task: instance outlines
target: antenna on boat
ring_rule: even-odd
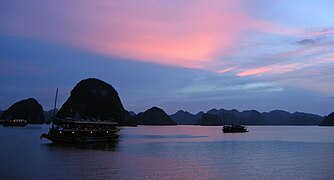
[[[56,90],[56,94],[54,104],[53,115],[53,123],[55,121],[56,112],[56,108],[58,95],[58,87]],[[51,124],[53,125],[54,123]]]

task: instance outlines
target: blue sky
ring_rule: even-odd
[[[16,101],[31,97],[36,98],[46,110],[51,109],[56,88],[60,89],[59,103],[62,104],[69,96],[70,90],[83,78],[96,77],[113,85],[118,92],[125,108],[137,112],[143,111],[153,106],[158,106],[164,109],[170,114],[180,109],[195,113],[201,110],[205,111],[214,108],[255,109],[261,111],[268,111],[276,109],[283,109],[291,112],[302,111],[326,115],[333,111],[334,103],[334,54],[333,50],[334,46],[334,3],[330,1],[275,0],[275,1],[244,0],[230,1],[165,1],[161,0],[123,1],[67,1],[5,0],[0,2],[0,109],[4,110]]]

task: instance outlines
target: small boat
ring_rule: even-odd
[[[13,120],[7,120],[1,121],[2,125],[5,126],[9,126],[13,127],[17,126],[22,127],[26,126],[28,123],[26,120],[22,119],[15,119]]]
[[[225,133],[239,133],[248,132],[247,128],[245,126],[239,125],[224,125],[222,131]]]
[[[58,119],[58,118],[54,120],[51,128],[50,128],[48,133],[45,133],[40,136],[40,138],[45,138],[55,143],[84,143],[107,142],[111,142],[117,140],[118,136],[117,132],[119,131],[117,128],[118,123],[109,121],[100,121],[93,119],[73,119],[69,118],[65,119]]]
[[[232,109],[232,115],[231,113],[232,119],[232,125],[224,125],[222,130],[224,134],[225,133],[241,133],[248,132],[247,128],[245,126],[239,125],[235,125],[234,122],[234,116],[233,112],[234,112]],[[224,110],[223,112],[223,117],[224,115]]]

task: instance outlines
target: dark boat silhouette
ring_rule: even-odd
[[[246,127],[242,125],[235,125],[234,122],[233,113],[233,109],[232,111],[232,124],[230,125],[224,125],[222,130],[224,134],[225,133],[243,133],[248,132],[248,131]],[[223,111],[223,115],[224,117],[224,113]]]
[[[248,132],[247,128],[245,126],[239,125],[224,125],[222,131],[225,133],[239,133]]]
[[[28,123],[26,120],[22,119],[15,119],[13,120],[5,120],[1,121],[2,125],[5,126],[9,126],[13,127],[17,126],[22,127],[26,126]]]
[[[45,138],[55,143],[85,143],[106,142],[115,141],[118,137],[117,131],[119,131],[117,128],[118,123],[114,122],[103,121],[99,121],[94,119],[74,119],[69,118],[65,119],[54,119],[52,126],[49,130],[49,132],[41,135],[41,138]]]
[[[57,88],[56,95],[55,105],[54,109],[52,126],[49,130],[49,132],[41,135],[40,138],[45,138],[55,143],[86,143],[105,142],[109,142],[117,140],[118,136],[117,132],[120,130],[117,127],[118,123],[112,120],[104,121],[92,118],[87,117],[78,119],[72,118],[64,118],[66,119],[59,118],[55,118],[55,113],[58,90]]]

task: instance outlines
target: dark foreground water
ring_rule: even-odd
[[[270,126],[248,127],[250,133],[238,134],[223,134],[220,127],[178,126],[171,127],[153,126],[144,126],[124,128],[120,131],[120,137],[118,142],[114,144],[80,145],[56,145],[44,140],[38,139],[41,133],[47,132],[48,126],[43,125],[29,125],[23,128],[7,128],[0,126],[0,179],[334,179],[334,128],[329,127],[303,126],[296,127],[286,126],[274,127]]]

